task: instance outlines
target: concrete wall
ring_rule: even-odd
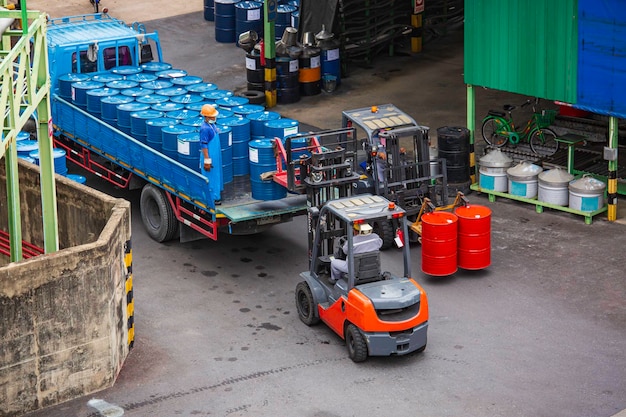
[[[0,416],[15,416],[101,390],[113,384],[130,350],[134,336],[133,317],[130,203],[121,199],[116,199],[57,175],[57,200],[61,251],[10,264],[6,259],[0,270]],[[24,240],[43,246],[38,168],[30,164],[20,164],[20,197]],[[0,163],[0,229],[7,231],[6,183],[4,173],[4,163]]]

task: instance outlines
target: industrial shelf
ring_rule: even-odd
[[[478,192],[488,194],[489,202],[494,202],[497,197],[503,197],[509,199],[523,202],[535,205],[536,213],[542,213],[544,207],[545,207],[578,215],[583,216],[586,224],[591,224],[594,216],[607,211],[607,206],[605,205],[600,209],[593,211],[583,211],[570,208],[567,206],[562,206],[546,202],[540,201],[535,198],[527,198],[520,196],[488,189],[481,188],[478,183],[470,185],[470,189]]]

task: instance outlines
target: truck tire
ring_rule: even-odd
[[[394,239],[395,237],[393,227],[390,221],[382,220],[384,221],[376,221],[372,226],[374,234],[375,232],[383,241],[381,248],[381,250],[385,250],[391,248],[394,244]]]
[[[299,317],[302,322],[308,326],[311,326],[319,323],[320,319],[315,315],[316,307],[313,296],[308,284],[304,281],[297,284],[295,293],[296,305]]]
[[[177,235],[179,224],[168,201],[164,191],[151,184],[146,184],[142,189],[140,201],[140,210],[143,224],[149,236],[156,241],[161,243],[172,239]]]
[[[352,324],[348,324],[345,333],[345,340],[349,355],[350,359],[355,362],[362,362],[366,360],[368,355],[368,351],[367,344],[365,338],[361,332],[356,326]]]

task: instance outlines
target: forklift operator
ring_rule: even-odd
[[[378,251],[383,243],[382,239],[375,233],[374,233],[371,225],[364,223],[362,224],[354,224],[353,250],[353,254]],[[342,273],[347,273],[348,271],[347,261],[345,260],[333,258],[331,261],[331,275],[330,282],[334,284],[341,277]],[[343,253],[348,254],[348,244],[346,241],[342,247]]]

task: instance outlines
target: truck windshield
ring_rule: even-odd
[[[119,48],[113,47],[105,48],[102,53],[102,57],[104,61],[104,69],[107,70],[117,66],[128,65],[132,65],[132,60],[130,48],[127,46],[120,46]],[[95,58],[95,60],[90,59],[87,49],[80,51],[80,71],[77,66],[76,52],[72,54],[72,72],[89,73],[98,71],[98,61],[100,57],[99,53]],[[118,52],[116,55],[116,49]]]

